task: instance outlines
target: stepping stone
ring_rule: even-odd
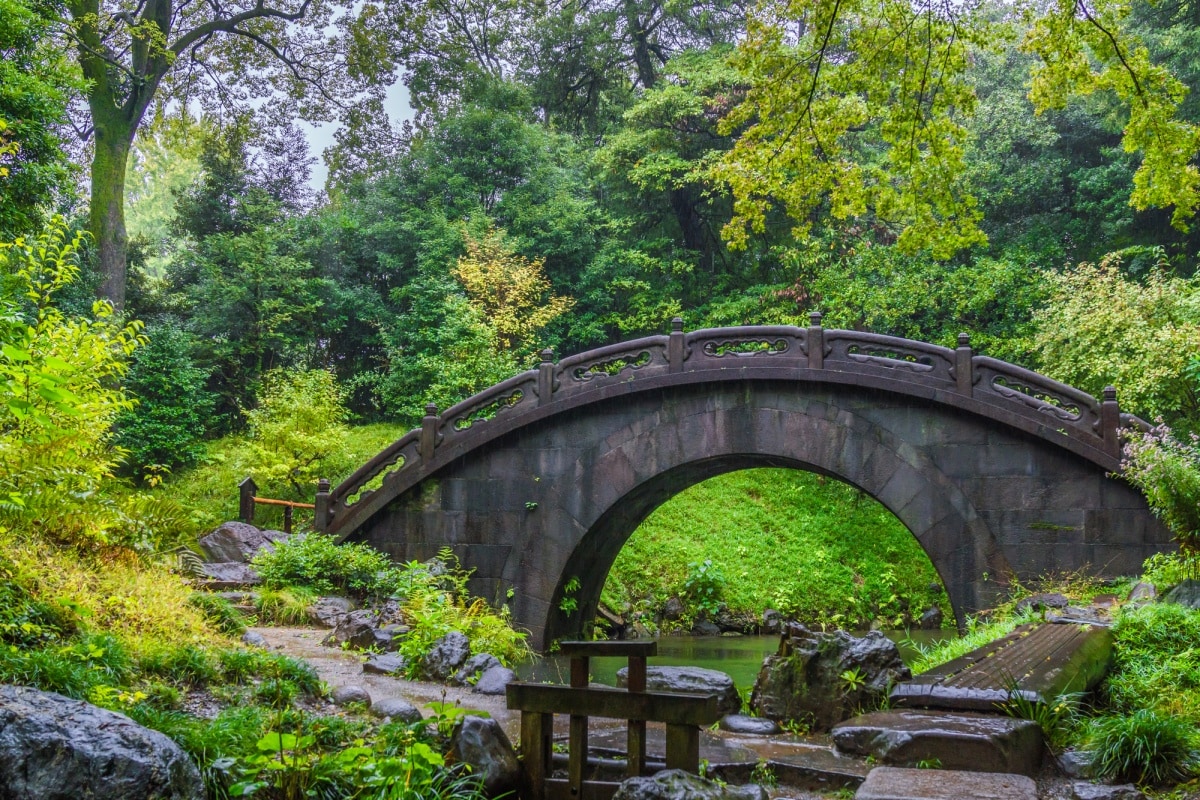
[[[973,800],[1037,800],[1036,784],[1028,777],[1014,774],[973,772],[933,769],[914,769],[887,767],[880,767],[871,771],[855,795],[855,800]]]
[[[1111,634],[1106,628],[1085,624],[1070,624],[1064,620],[1064,624],[1042,624],[1021,626],[1008,635],[895,686],[890,695],[892,707],[935,708],[956,711],[996,712],[998,705],[1011,699],[1013,693],[1013,676],[1018,676],[1014,692],[1027,701],[1038,703],[1050,702],[1064,692],[1086,691],[1097,684],[1108,670],[1112,651]]]
[[[912,710],[893,710],[875,712],[848,720],[833,727],[832,736],[837,750],[853,755],[872,756],[882,763],[903,766],[915,766],[921,762],[936,762],[942,769],[1034,775],[1040,766],[1043,749],[1042,731],[1035,722],[1016,718],[978,714]]]

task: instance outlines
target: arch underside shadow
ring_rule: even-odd
[[[613,398],[523,427],[452,461],[419,486],[400,496],[353,534],[400,559],[427,558],[449,545],[475,573],[472,588],[488,599],[510,602],[515,622],[531,630],[533,644],[539,648],[560,637],[574,635],[595,610],[605,578],[621,546],[654,508],[686,487],[717,474],[752,466],[789,466],[823,473],[856,486],[885,506],[914,534],[941,576],[957,617],[991,604],[1011,576],[1029,581],[1049,572],[1084,569],[1109,575],[1133,573],[1147,556],[1170,546],[1166,532],[1150,515],[1140,495],[1095,464],[1033,436],[965,412],[870,388],[746,380],[672,387]],[[569,617],[558,610],[565,582],[577,576],[579,613]]]

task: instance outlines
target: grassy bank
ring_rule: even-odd
[[[671,595],[704,602],[704,587],[715,589],[718,600],[736,612],[759,613],[767,607],[808,621],[852,628],[878,623],[890,627],[904,627],[931,605],[940,604],[948,620],[949,608],[936,571],[912,534],[882,505],[848,485],[810,473],[785,469],[753,469],[724,474],[689,488],[660,506],[627,541],[611,571],[602,596],[610,607],[621,610],[658,608]]]

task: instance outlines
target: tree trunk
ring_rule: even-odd
[[[109,300],[117,312],[123,311],[125,302],[127,254],[127,236],[124,217],[124,186],[127,164],[133,138],[132,131],[119,124],[96,124],[95,133],[95,150],[92,163],[89,229],[98,248],[98,265],[102,279],[98,291],[100,298]]]

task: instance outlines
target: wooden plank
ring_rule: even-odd
[[[558,713],[632,720],[642,720],[707,726],[721,718],[716,694],[707,696],[661,692],[633,693],[618,689],[595,687],[584,688],[516,682],[511,682],[507,688],[507,708],[515,710],[549,713]]]
[[[545,800],[545,782],[551,770],[553,726],[553,714],[526,712],[521,715],[522,783],[521,797],[525,800]]]
[[[630,720],[628,724],[627,737],[627,774],[631,777],[640,776],[645,769],[646,755],[646,722],[641,720]],[[647,686],[647,658],[641,655],[628,657],[627,691],[635,693],[645,693]]]
[[[566,656],[580,655],[594,657],[630,657],[635,656],[648,657],[657,655],[657,641],[644,641],[636,640],[634,641],[572,641],[560,642],[558,654]]]
[[[899,685],[892,690],[891,699],[896,706],[969,711],[995,711],[998,705],[1017,697],[1033,702],[1049,702],[1063,692],[1088,690],[1104,676],[1111,658],[1111,633],[1103,627],[1071,624],[1041,624],[1021,627],[1010,634]]]
[[[666,730],[666,769],[679,769],[698,774],[699,764],[699,728],[693,725],[668,724]]]
[[[568,755],[569,755],[568,774],[569,791],[572,797],[580,797],[588,756],[588,716],[582,716],[574,715],[570,717]]]

